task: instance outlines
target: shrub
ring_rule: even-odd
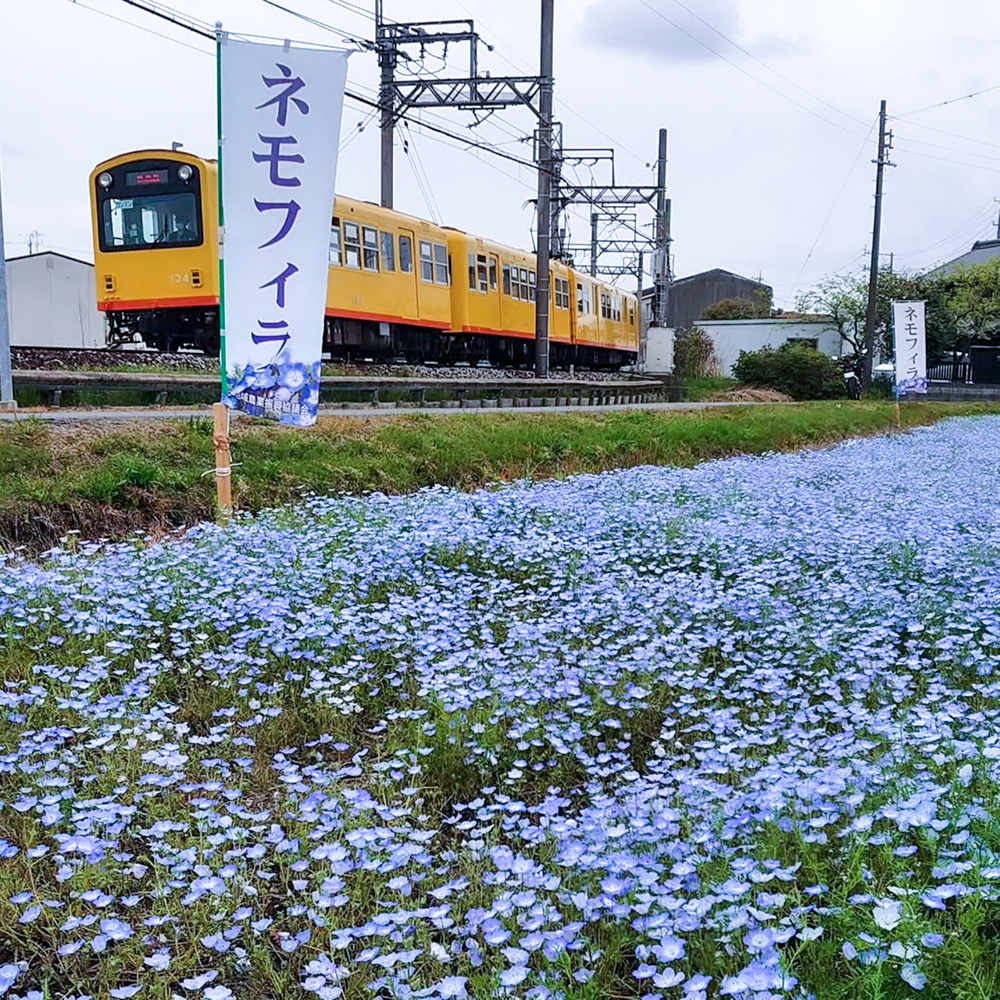
[[[768,347],[754,352],[741,352],[732,373],[743,384],[780,391],[798,400],[820,399],[841,397],[846,394],[843,375],[836,362],[818,350],[800,345],[787,344],[776,350]]]
[[[703,310],[700,318],[707,320],[730,320],[768,318],[771,316],[771,300],[769,294],[761,289],[755,292],[752,299],[738,297],[726,298],[717,301],[709,305]]]
[[[703,329],[694,326],[676,331],[674,342],[674,374],[681,379],[702,378],[718,375],[720,367],[712,339]]]

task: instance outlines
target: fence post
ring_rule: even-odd
[[[229,407],[218,401],[213,404],[214,428],[213,436],[216,464],[215,473],[217,492],[218,519],[223,526],[228,524],[233,513],[232,495]]]

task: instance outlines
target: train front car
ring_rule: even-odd
[[[147,150],[118,156],[97,166],[90,177],[98,308],[108,316],[108,346],[140,341],[150,348],[167,351],[191,348],[214,354],[219,351],[219,312],[217,174],[215,163],[177,151]]]

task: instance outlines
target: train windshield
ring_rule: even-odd
[[[197,202],[193,191],[173,194],[154,194],[125,198],[109,198],[103,201],[103,241],[106,248],[124,247],[177,246],[201,243],[201,237]]]

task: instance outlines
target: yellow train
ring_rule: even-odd
[[[366,202],[336,196],[331,223],[324,351],[334,358],[394,359],[445,363],[487,361],[495,365],[530,366],[533,362],[536,283],[536,256]],[[219,348],[218,208],[216,163],[180,151],[148,150],[119,155],[98,165],[90,176],[98,308],[106,314],[110,347],[134,340],[163,351],[193,348],[216,353]],[[552,366],[617,367],[635,361],[639,346],[639,311],[637,297],[554,260],[551,267],[550,354]]]

